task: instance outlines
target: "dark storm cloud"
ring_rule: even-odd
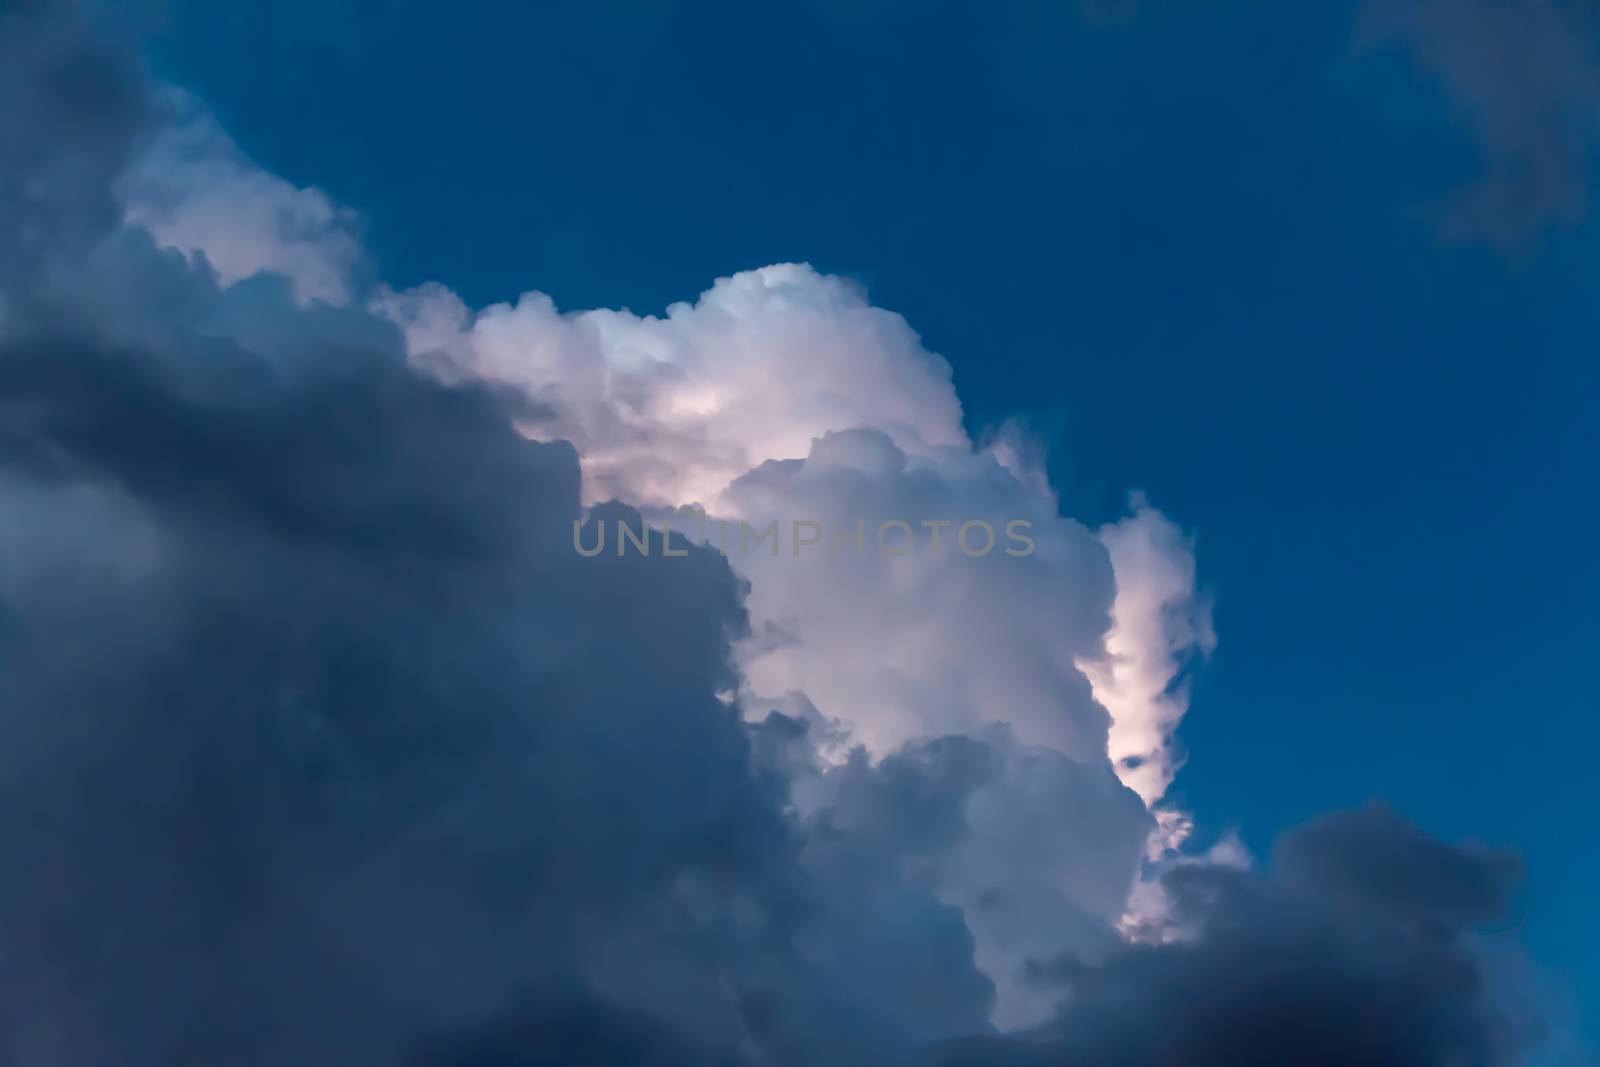
[[[1586,0],[1371,0],[1365,12],[1365,32],[1377,39],[1406,41],[1423,67],[1438,77],[1460,106],[1482,154],[1480,177],[1446,201],[1443,225],[1447,237],[1485,239],[1504,246],[1518,247],[1545,228],[1572,226],[1588,216],[1595,159],[1600,149],[1600,4]]]
[[[10,301],[26,295],[30,279],[61,258],[77,254],[116,219],[109,186],[133,142],[149,122],[149,99],[143,92],[138,69],[126,49],[81,35],[73,19],[49,15],[50,5],[23,0],[0,0],[0,163],[0,232],[7,240],[0,277]]]
[[[761,871],[781,861],[788,837],[778,788],[753,774],[737,714],[714,696],[728,682],[727,639],[744,624],[737,583],[721,557],[695,548],[672,569],[612,558],[576,562],[566,544],[578,506],[578,464],[570,446],[523,440],[499,398],[481,389],[443,386],[409,371],[391,334],[294,308],[281,284],[218,291],[207,271],[112,228],[103,188],[140,134],[144,92],[132,64],[56,18],[33,9],[6,14],[4,77],[27,86],[6,107],[5,318],[0,323],[0,606],[0,927],[0,1027],[11,1063],[47,1065],[208,1062],[390,1063],[409,1033],[487,1015],[520,983],[596,970],[602,945],[624,935],[681,968],[683,986],[712,981],[704,925],[681,913],[688,888],[713,902],[742,885],[752,912],[781,927],[783,904],[761,894]]]
[[[691,1067],[698,1061],[669,1027],[573,989],[520,994],[504,1012],[478,1026],[419,1039],[405,1059],[402,1067],[526,1067],[530,1065],[601,1064],[611,1067]]]
[[[745,626],[741,587],[722,556],[683,543],[684,558],[577,558],[569,545],[580,480],[572,447],[523,439],[511,422],[533,416],[487,388],[444,385],[408,368],[393,330],[357,311],[299,308],[281,277],[220,288],[210,270],[117,225],[107,187],[158,115],[136,63],[45,4],[0,7],[0,694],[0,1056],[7,1067],[239,1064],[308,1067],[916,1063],[924,1042],[982,1028],[993,990],[972,962],[972,935],[920,872],[972,837],[967,801],[1006,772],[996,744],[976,738],[919,742],[881,761],[820,770],[807,728],[778,714],[752,729],[717,694],[730,688],[729,639]],[[1461,929],[1499,914],[1506,872],[1498,859],[1437,845],[1382,816],[1318,824],[1286,844],[1278,876],[1180,871],[1172,887],[1202,936],[1192,948],[1128,953],[1089,973],[1041,962],[1040,981],[1068,979],[1082,992],[1055,1047],[1108,1053],[1089,1062],[1151,1063],[1152,1031],[1133,1025],[1132,1005],[1170,1014],[1188,1049],[1209,1052],[1238,1024],[1266,1043],[1334,1042],[1392,1021],[1412,1046],[1494,1061]],[[1049,772],[1085,797],[1117,788],[1108,768],[1062,764]],[[1283,961],[1303,968],[1263,1009],[1258,994]],[[797,781],[822,793],[804,818],[789,808]],[[1013,1043],[980,1046],[977,1063],[1033,1053]],[[609,504],[592,521],[638,523],[632,510]]]
[[[31,332],[0,347],[0,511],[48,526],[46,541],[8,530],[2,598],[11,622],[0,650],[0,792],[5,801],[0,918],[9,929],[0,985],[8,1031],[23,1063],[171,1062],[248,1052],[279,1062],[362,1062],[417,1023],[486,1011],[514,980],[580,966],[595,932],[625,925],[683,878],[736,882],[786,842],[776,792],[750,774],[742,729],[714,693],[728,683],[727,639],[743,622],[736,583],[721,558],[697,549],[671,569],[612,557],[575,564],[565,541],[579,502],[576,458],[569,446],[523,441],[490,395],[420,380],[391,354],[309,348],[277,366],[222,344],[180,353],[112,346],[93,336]]]
[[[739,713],[716,695],[733,686],[728,641],[745,627],[741,588],[722,556],[690,545],[682,559],[574,555],[569,524],[580,514],[578,459],[569,444],[526,441],[512,425],[538,415],[481,386],[446,386],[409,368],[394,329],[357,311],[298,307],[284,278],[261,277],[223,289],[210,270],[117,225],[105,190],[157,114],[136,65],[51,8],[7,13],[4,76],[25,89],[8,101],[0,249],[0,693],[0,1061],[25,1067],[236,1062],[307,1065],[393,1064],[421,1033],[420,1055],[481,1058],[500,1048],[584,1063],[636,1044],[705,1058],[880,1063],[923,1037],[981,1025],[988,995],[958,913],[907,881],[860,885],[816,873],[787,812],[783,777],[756,763]],[[900,921],[847,938],[835,925],[868,901]],[[838,981],[843,967],[869,959],[886,995]],[[590,521],[639,523],[632,509],[606,505]],[[914,979],[929,1003],[892,995]]]
[[[1381,805],[1324,816],[1285,836],[1269,873],[1202,866],[1177,867],[1166,878],[1180,924],[1193,939],[1116,953],[1097,966],[1062,959],[1039,964],[1038,979],[1060,988],[1066,1001],[1059,1022],[1032,1040],[954,1042],[938,1059],[946,1067],[1016,1065],[1157,1067],[1164,1065],[1424,1067],[1443,1064],[1477,1067],[1513,1063],[1530,1031],[1497,1008],[1486,965],[1471,939],[1474,927],[1505,920],[1518,863],[1502,852],[1437,843]]]

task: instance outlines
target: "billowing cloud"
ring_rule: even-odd
[[[197,102],[179,91],[168,90],[159,101],[168,118],[119,180],[118,193],[129,221],[148,230],[160,244],[203,255],[225,285],[266,271],[289,277],[298,300],[349,303],[365,261],[358,217],[314,188],[299,188],[252,165]]]
[[[578,446],[591,492],[642,502],[655,523],[718,546],[750,584],[751,634],[734,647],[746,714],[803,706],[828,725],[818,738],[837,760],[859,745],[878,758],[925,738],[1007,726],[1019,743],[1094,766],[1113,756],[1117,774],[1150,805],[1160,800],[1174,773],[1173,733],[1186,705],[1178,680],[1191,652],[1209,645],[1209,622],[1197,595],[1191,546],[1175,526],[1148,506],[1097,534],[1061,514],[1046,479],[1012,432],[981,448],[967,440],[945,362],[922,349],[901,318],[870,306],[856,288],[797,264],[734,275],[660,320],[613,311],[559,315],[542,295],[473,315],[440,289],[380,298],[379,309],[402,323],[414,361],[438,373],[512,384],[553,414],[523,427],[535,437],[562,436]],[[1041,849],[1064,833],[1105,843],[1092,860],[1116,897],[1114,920],[1135,881],[1150,821],[1118,819],[1110,806],[1019,807],[1012,816]],[[1014,935],[979,911],[979,894],[944,888],[943,898],[962,907],[988,974],[1000,989],[996,1021],[1037,1022],[1038,1001],[1019,984]],[[1106,903],[1074,900],[1078,887],[1063,873],[1050,893],[1100,916]],[[675,509],[703,504],[704,516]]]
[[[1170,994],[1209,972],[1168,962],[1295,949],[1310,917],[1339,917],[1354,939],[1443,929],[1422,947],[1450,963],[1467,927],[1496,918],[1505,864],[1431,842],[1383,815],[1318,825],[1290,842],[1272,874],[1212,863],[1171,863],[1160,917],[1174,937],[1159,948],[1130,946],[1120,928],[1152,842],[1172,843],[1182,815],[1157,806],[1171,780],[1184,664],[1211,641],[1188,538],[1148,506],[1096,533],[1062,515],[1031,449],[1010,433],[976,446],[965,432],[947,364],[853,286],[796,264],[733,275],[660,319],[604,310],[560,315],[542,295],[474,313],[442,287],[364,290],[345,213],[253,169],[205,118],[148,85],[136,62],[62,15],[32,6],[0,13],[0,275],[0,1060],[22,1067],[198,1062],[330,1065],[911,1064],[960,1037],[985,1036],[983,1063],[1102,1039],[1136,1059],[1151,1038],[1117,1026],[1116,1006],[1143,996],[1200,1035],[1215,1015]],[[1416,1043],[1495,1063],[1499,1039],[1428,956],[1404,957],[1400,980],[1308,953],[1305,1014],[1284,1016],[1309,1040],[1369,995],[1438,993],[1447,1010]],[[779,553],[698,545],[680,504],[781,535]],[[651,518],[672,528],[673,556],[616,552],[616,530]],[[1062,978],[1083,974],[1116,995],[1062,1012]],[[912,549],[882,553],[875,528],[904,521]],[[831,535],[862,524],[859,552],[833,556]],[[1413,893],[1371,873],[1388,865],[1429,888]],[[814,522],[826,540],[797,547],[795,521]],[[974,552],[967,522],[987,524],[996,543]],[[612,550],[582,556],[579,545],[610,529]]]
[[[1208,640],[1209,627],[1194,587],[1192,552],[1176,529],[1148,506],[1131,519],[1118,582],[1110,581],[1111,548],[1062,515],[1032,452],[1013,430],[977,448],[967,437],[946,360],[924,349],[904,318],[870,304],[858,286],[788,263],[721,278],[695,302],[674,304],[662,318],[608,310],[561,313],[543,293],[475,311],[438,283],[399,293],[379,286],[368,301],[375,315],[400,326],[412,361],[445,381],[477,380],[514,388],[530,400],[520,426],[530,437],[572,441],[583,463],[585,501],[621,499],[646,507],[657,521],[697,534],[698,526],[669,509],[699,504],[714,518],[783,526],[780,564],[732,552],[734,568],[754,580],[755,638],[739,649],[751,692],[764,699],[798,691],[877,754],[918,736],[985,723],[1010,722],[1023,738],[1081,756],[1104,750],[1105,714],[1117,722],[1119,773],[1153,804],[1176,767],[1169,740],[1185,703],[1172,686],[1189,651]],[[160,210],[182,216],[200,210],[172,197],[192,182],[184,176],[225,166],[229,185],[268,187],[277,179],[239,180],[233,146],[213,135],[217,163],[188,159],[172,178],[171,150],[145,151],[136,168],[143,184],[123,183],[130,221],[156,214],[141,190],[163,189]],[[858,561],[790,565],[795,522],[825,524],[823,549],[869,519]],[[887,568],[877,548],[877,527],[894,518],[908,523],[929,549]],[[956,540],[962,524],[978,518],[995,531],[998,548],[980,567],[963,558]],[[345,231],[329,223],[326,235],[254,236],[255,246],[274,247],[299,236],[304,248],[341,248]],[[1020,562],[1004,555],[1012,521],[1044,547]],[[878,639],[900,643],[899,656],[849,669],[847,659],[873,657]],[[1128,590],[1111,650],[1103,642],[1118,587]],[[299,289],[318,271],[259,258],[259,270],[293,270]],[[925,675],[931,662],[968,676],[951,688]],[[176,241],[157,230],[158,239],[212,259],[209,244]],[[243,229],[255,235],[260,214],[250,212]],[[345,257],[335,254],[325,270],[338,273]],[[795,625],[810,632],[808,640],[790,640]],[[796,475],[782,466],[804,460]]]
[[[934,1058],[944,1067],[1074,1067],[1113,1063],[1142,1067],[1170,1064],[1220,1064],[1267,1067],[1284,1063],[1400,1067],[1450,1063],[1480,1067],[1513,1063],[1537,1034],[1536,1024],[1499,1003],[1474,928],[1506,919],[1519,864],[1508,854],[1472,846],[1454,847],[1435,842],[1382,806],[1321,817],[1285,836],[1270,871],[1250,871],[1222,865],[1189,865],[1168,872],[1167,886],[1178,920],[1191,929],[1184,941],[1128,947],[1094,963],[1067,957],[1041,964],[1035,979],[1060,997],[1060,1015],[1051,1025],[1027,1036],[954,1042]]]
[[[901,317],[871,306],[854,286],[801,265],[782,265],[734,275],[660,319],[604,310],[561,315],[541,293],[474,314],[440,286],[379,295],[376,308],[402,325],[414,360],[447,378],[474,377],[517,386],[552,414],[526,424],[528,434],[572,440],[583,459],[590,500],[616,496],[652,507],[656,520],[701,537],[702,526],[667,509],[696,503],[709,511],[717,545],[728,546],[718,522],[733,523],[732,563],[752,580],[757,635],[741,661],[758,695],[803,691],[827,715],[849,721],[854,739],[879,753],[912,737],[989,722],[1012,722],[1027,739],[1079,754],[1104,750],[1105,713],[1119,719],[1117,756],[1149,802],[1163,793],[1176,764],[1167,747],[1185,703],[1169,689],[1189,651],[1209,642],[1209,625],[1196,595],[1191,548],[1176,528],[1149,507],[1096,537],[1060,512],[1043,476],[1010,434],[977,448],[967,438],[945,360],[924,350]],[[960,549],[961,525],[976,519],[992,532],[997,545],[978,563]],[[896,521],[909,525],[916,548],[890,565],[883,560],[905,535],[879,528]],[[740,521],[762,532],[776,521],[778,537],[745,552]],[[1127,589],[1113,650],[1104,645],[1111,600]],[[954,687],[927,675],[930,663],[968,676]],[[1096,708],[1086,672],[1095,671],[1106,699]],[[819,539],[817,548],[796,553],[795,537]],[[1005,555],[1032,542],[1031,559]],[[1111,580],[1115,545],[1123,580]],[[862,543],[841,544],[862,524]],[[984,527],[977,527],[970,547],[982,548]],[[1014,520],[1027,542],[1006,535]]]
[[[873,306],[851,282],[819,275],[804,264],[774,265],[720,280],[694,303],[675,303],[662,318],[606,309],[563,315],[539,292],[474,313],[437,284],[402,293],[380,292],[376,306],[403,326],[415,358],[447,375],[462,374],[515,384],[550,404],[557,417],[535,431],[573,440],[584,457],[589,499],[623,498],[645,504],[714,504],[716,495],[735,478],[767,459],[803,455],[812,439],[832,430],[874,425],[908,448],[965,443],[958,404],[946,361],[924,350],[903,317]]]
[[[818,1053],[903,1045],[944,1031],[931,1011],[839,1002],[827,961],[796,946],[859,908],[809,873],[779,779],[759,771],[738,712],[717,695],[733,683],[728,642],[746,627],[737,579],[719,554],[690,546],[671,569],[640,558],[581,560],[570,552],[570,523],[580,515],[580,467],[570,444],[530,442],[513,425],[534,410],[525,397],[476,383],[445,385],[408,365],[397,330],[360,312],[301,307],[281,279],[258,278],[223,289],[206,266],[114,225],[66,244],[109,197],[107,182],[60,208],[68,233],[38,235],[57,265],[51,277],[12,287],[0,354],[0,726],[1,864],[0,1033],[7,1062],[60,1067],[116,1062],[392,1063],[415,1033],[442,1030],[495,1013],[516,988],[573,983],[668,1017],[690,1048],[779,1040],[792,1028],[827,1036]],[[939,950],[962,1026],[980,1021],[989,996],[958,915],[910,885],[873,900],[930,915],[897,935],[899,943]],[[8,16],[6,44],[62,94],[92,46],[31,14]],[[84,121],[95,146],[5,160],[18,185],[131,152],[141,128]],[[783,1006],[750,1037],[750,998]],[[70,97],[41,110],[55,121],[73,118]],[[630,510],[608,506],[591,523],[630,521]],[[8,266],[31,251],[7,234]],[[52,222],[7,203],[6,218]]]

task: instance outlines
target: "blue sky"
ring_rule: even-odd
[[[1019,412],[1050,443],[1051,475],[1072,515],[1110,519],[1137,488],[1197,536],[1201,580],[1215,598],[1219,649],[1197,676],[1194,708],[1180,731],[1192,759],[1174,787],[1209,836],[1235,825],[1253,847],[1318,810],[1385,796],[1433,832],[1515,845],[1529,861],[1525,927],[1535,957],[1568,982],[1588,1015],[1600,1008],[1600,933],[1590,911],[1600,880],[1587,829],[1596,738],[1592,648],[1600,637],[1595,353],[1600,230],[1589,212],[1535,203],[1502,232],[1450,222],[1504,147],[1485,137],[1482,108],[1417,31],[1383,35],[1349,5],[1133,4],[1084,15],[1067,5],[787,4],[202,4],[178,1],[151,50],[158,73],[197,92],[262,165],[361,210],[380,274],[399,285],[440,278],[476,305],[543,289],[563,307],[618,306],[654,313],[730,271],[793,259],[856,278],[951,361],[973,433]],[[1562,165],[1579,190],[1591,187],[1592,136]]]

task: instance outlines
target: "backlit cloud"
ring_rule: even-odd
[[[1200,1062],[1252,1034],[1278,1053],[1359,1037],[1378,1062],[1501,1063],[1517,1043],[1484,993],[1468,931],[1501,917],[1514,865],[1498,854],[1437,844],[1383,811],[1331,818],[1290,837],[1271,872],[1222,861],[1151,864],[1186,823],[1161,802],[1176,770],[1183,671],[1213,640],[1188,537],[1146,503],[1097,532],[1062,514],[1032,448],[1010,431],[977,445],[966,434],[948,364],[852,284],[792,263],[731,275],[659,319],[606,310],[561,314],[544,295],[473,311],[439,284],[400,293],[365,283],[349,212],[252,167],[204,116],[149,82],[134,57],[59,11],[3,8],[0,12],[0,332],[0,990],[0,1060],[22,1067],[201,1062],[331,1065],[764,1064],[967,1062]],[[919,551],[889,557],[725,553],[695,542],[677,506],[744,522],[915,523]],[[578,554],[571,533],[650,519],[672,526],[672,555]],[[1028,523],[1028,554],[961,552],[959,522]],[[1167,941],[1130,944],[1124,918],[1158,877]],[[1262,1003],[1286,964],[1304,980]]]

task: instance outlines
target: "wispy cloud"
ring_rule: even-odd
[[[1469,185],[1448,195],[1441,207],[1441,233],[1453,240],[1485,240],[1508,249],[1522,248],[1545,231],[1573,226],[1587,218],[1591,210],[1590,189],[1600,142],[1600,6],[1586,0],[1371,0],[1364,13],[1361,38],[1370,44],[1397,42],[1411,50],[1421,68],[1438,78],[1455,101],[1481,155],[1481,173]]]

